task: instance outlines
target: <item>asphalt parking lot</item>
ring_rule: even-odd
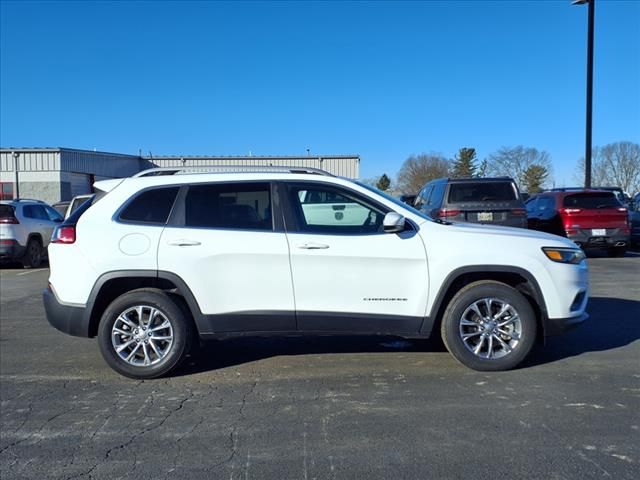
[[[136,382],[116,375],[103,362],[95,340],[72,338],[56,331],[45,320],[40,294],[47,282],[48,270],[0,269],[0,478],[7,479],[144,478],[315,479],[334,478],[543,479],[640,478],[640,254],[630,254],[625,258],[590,258],[592,293],[589,323],[561,337],[550,338],[519,370],[491,374],[474,372],[458,364],[437,341],[403,341],[394,338],[344,337],[252,338],[213,343],[170,378]]]

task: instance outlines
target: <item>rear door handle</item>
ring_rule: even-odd
[[[169,240],[168,245],[175,246],[196,246],[201,245],[201,242],[193,240],[185,239],[179,239],[177,240],[170,241]]]
[[[308,243],[299,245],[298,244],[298,248],[303,249],[313,250],[318,249],[328,249],[330,245],[315,243]]]

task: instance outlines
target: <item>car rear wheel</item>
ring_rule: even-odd
[[[31,238],[28,242],[24,256],[22,260],[23,265],[27,268],[37,268],[41,265],[42,261],[42,245],[40,241],[35,238]]]
[[[101,352],[108,365],[122,375],[137,379],[149,379],[163,376],[178,366],[185,357],[189,350],[193,333],[192,324],[185,311],[164,291],[153,289],[139,289],[127,293],[119,297],[108,306],[103,315],[99,326],[98,339]]]
[[[465,286],[453,297],[445,311],[441,326],[441,332],[444,343],[451,354],[464,365],[475,370],[486,371],[494,371],[507,370],[515,367],[525,359],[532,349],[536,335],[537,325],[535,314],[527,299],[515,289],[505,284],[494,281],[479,281]]]

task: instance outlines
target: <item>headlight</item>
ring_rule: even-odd
[[[566,248],[544,247],[542,249],[546,256],[551,260],[559,263],[578,264],[582,262],[586,257],[583,251],[578,249]]]

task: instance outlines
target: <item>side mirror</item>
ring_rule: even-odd
[[[395,212],[390,212],[385,215],[383,222],[383,228],[385,233],[396,233],[401,232],[405,230],[405,217]]]

